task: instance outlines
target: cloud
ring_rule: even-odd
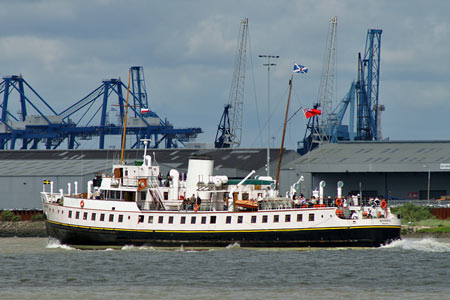
[[[225,36],[224,28],[228,25],[224,16],[216,15],[200,21],[193,32],[188,32],[187,47],[186,57],[203,57],[212,55],[217,56],[225,53],[229,53],[236,48],[237,34],[236,39]]]
[[[317,98],[327,36],[329,18],[338,16],[336,77],[336,100],[343,98],[357,74],[357,54],[364,51],[367,28],[383,28],[381,49],[380,101],[388,109],[383,115],[383,129],[393,139],[403,137],[411,132],[424,134],[416,138],[427,138],[426,131],[447,137],[445,129],[435,118],[423,116],[420,121],[412,122],[410,118],[428,107],[436,107],[442,115],[449,112],[449,63],[450,39],[449,2],[395,1],[384,0],[367,2],[346,0],[342,1],[333,0],[227,1],[121,1],[95,0],[86,2],[72,1],[41,0],[37,1],[11,1],[4,3],[0,12],[0,27],[3,33],[0,39],[0,61],[2,76],[21,73],[52,106],[62,110],[83,97],[100,85],[103,79],[120,78],[126,83],[128,76],[128,68],[133,65],[144,66],[150,104],[160,116],[169,120],[177,127],[202,127],[206,133],[198,140],[212,142],[218,123],[229,93],[233,72],[240,22],[245,17],[249,17],[249,37],[244,104],[244,145],[259,146],[260,142],[253,142],[254,138],[259,136],[258,123],[265,127],[267,102],[267,70],[263,65],[266,61],[259,58],[259,54],[279,55],[271,72],[271,127],[275,136],[283,120],[287,89],[293,61],[309,66],[310,72],[305,76],[295,78],[292,109],[311,106]],[[306,122],[301,114],[289,124],[290,131],[288,147],[295,149],[297,141],[303,137]]]
[[[0,38],[0,54],[5,61],[13,60],[12,61],[24,60],[30,62],[37,63],[42,70],[47,71],[52,71],[59,66],[67,55],[67,48],[64,43],[58,40],[46,39],[30,36],[13,36],[9,37]]]

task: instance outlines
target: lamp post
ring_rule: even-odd
[[[267,63],[262,66],[267,66],[268,74],[268,80],[267,101],[268,102],[267,115],[268,128],[267,132],[267,176],[270,176],[270,69],[272,66],[276,66],[276,64],[272,63],[271,64],[271,59],[278,58],[279,58],[279,56],[271,55],[257,55],[261,58],[267,58]]]
[[[422,167],[427,168],[428,168],[427,185],[427,203],[429,207],[430,204],[430,176],[431,171],[429,166],[425,165]]]

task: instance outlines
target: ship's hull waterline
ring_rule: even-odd
[[[114,246],[133,245],[138,246],[145,245],[149,246],[174,247],[184,246],[197,247],[225,247],[236,243],[243,247],[378,247],[400,238],[400,227],[387,225],[334,228],[308,228],[281,230],[272,230],[220,231],[216,230],[198,231],[142,230],[133,230],[93,228],[66,224],[46,220],[47,231],[50,237],[56,238],[62,243],[72,245],[109,245]]]

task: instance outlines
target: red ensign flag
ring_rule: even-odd
[[[305,115],[305,116],[307,119],[316,115],[320,115],[321,114],[321,110],[315,109],[305,109],[303,110]]]

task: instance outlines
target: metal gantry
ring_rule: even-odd
[[[328,142],[330,141],[329,135],[325,129],[330,122],[329,117],[332,112],[333,106],[333,97],[335,90],[335,82],[336,56],[336,40],[337,20],[336,16],[330,20],[325,54],[320,83],[319,94],[317,103],[322,112],[321,116],[317,116],[320,120],[320,127],[322,128],[316,131],[314,137],[317,143]]]
[[[320,109],[322,114],[311,117],[308,121],[302,147],[299,146],[298,152],[302,154],[310,151],[317,147],[321,144],[330,142],[331,138],[330,136],[331,130],[329,127],[332,110],[333,104],[333,96],[335,88],[334,77],[335,79],[336,59],[336,44],[337,18],[336,16],[329,20],[329,26],[322,70],[318,97],[317,102],[312,106],[316,109]]]
[[[16,140],[22,140],[22,149],[37,149],[40,142],[44,143],[46,149],[55,149],[61,147],[62,143],[67,140],[67,149],[74,149],[81,146],[82,141],[98,137],[98,149],[104,149],[107,145],[105,137],[111,135],[121,135],[123,130],[122,126],[125,113],[125,103],[123,94],[128,88],[118,79],[104,80],[100,86],[83,98],[68,107],[58,114],[21,76],[4,77],[0,85],[0,91],[3,95],[0,130],[0,149],[14,149]],[[177,129],[173,127],[167,119],[163,120],[154,112],[148,109],[148,103],[142,67],[130,67],[133,75],[133,84],[130,88],[130,95],[133,100],[129,106],[129,111],[134,113],[128,118],[126,134],[135,136],[136,140],[131,142],[131,148],[138,148],[142,146],[140,140],[144,138],[153,138],[152,148],[159,148],[163,143],[166,148],[179,147],[202,132],[201,128],[191,128]],[[19,118],[9,109],[13,90],[19,93]],[[37,104],[30,100],[25,91],[25,87],[31,90],[31,94],[38,98]],[[117,122],[112,121],[110,116],[114,112],[118,118]],[[44,108],[50,113],[43,113]],[[32,114],[28,113],[32,110]]]
[[[304,154],[314,149],[323,141],[332,142],[361,140],[368,141],[375,141],[381,139],[381,117],[380,113],[384,110],[384,105],[379,105],[378,99],[379,95],[380,55],[381,36],[382,30],[378,29],[369,29],[367,34],[364,54],[364,58],[361,58],[361,53],[358,54],[358,69],[356,82],[352,82],[351,86],[347,94],[335,108],[332,112],[328,111],[322,113],[322,117],[323,123],[319,122],[319,116],[312,117],[308,120],[307,127],[303,141],[298,143],[298,153]],[[343,125],[344,117],[349,106],[350,107],[349,120],[349,125]],[[327,108],[322,104],[326,101],[318,101],[313,108]],[[328,84],[323,85],[321,80],[321,86],[331,86]],[[330,75],[325,78],[331,79]],[[324,79],[324,72],[321,77]],[[356,130],[355,127],[355,117],[356,119]],[[326,95],[330,93],[322,92]]]
[[[58,116],[56,112],[31,86],[21,75],[5,76],[0,84],[0,95],[2,94],[0,129],[0,149],[5,149],[9,146],[10,149],[15,149],[17,140],[21,140],[22,144],[20,149],[36,149],[38,145],[42,140],[45,144],[45,148],[49,149],[62,138],[58,129],[72,126],[66,123]],[[18,102],[14,103],[14,96],[18,97]],[[17,108],[18,118],[13,112]],[[38,98],[34,103],[31,98]]]
[[[220,121],[218,127],[215,140],[215,148],[222,148],[239,147],[241,143],[242,135],[243,108],[244,100],[245,73],[246,57],[247,36],[248,28],[248,19],[244,18],[241,22],[241,24],[237,49],[231,86],[228,103],[226,104]]]
[[[378,29],[369,29],[367,34],[365,50],[363,59],[361,59],[361,54],[359,54],[358,61],[358,79],[356,88],[357,90],[358,114],[357,129],[357,134],[356,139],[368,141],[373,140],[378,140],[381,134],[379,126],[380,122],[379,117],[379,112],[381,109],[378,104],[378,99],[380,64],[380,51],[382,30]]]

